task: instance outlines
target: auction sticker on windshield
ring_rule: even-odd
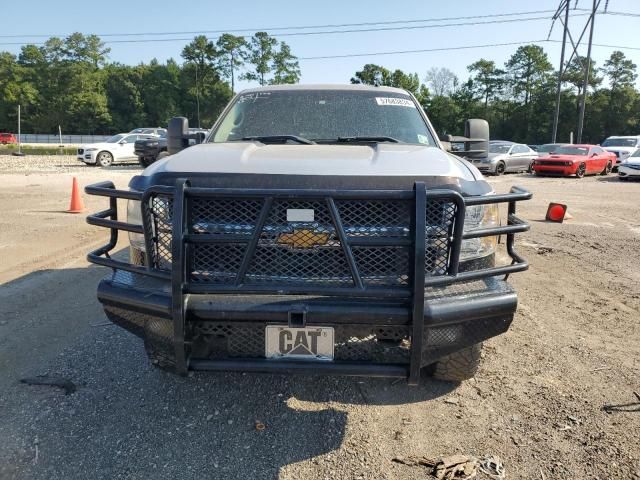
[[[407,107],[416,108],[414,103],[409,99],[404,98],[386,97],[375,97],[377,104],[383,106],[383,105],[400,106]]]

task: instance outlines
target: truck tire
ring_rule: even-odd
[[[442,358],[433,365],[432,373],[432,377],[440,380],[456,382],[460,382],[472,378],[476,373],[480,364],[482,345],[482,341],[464,349],[453,353]]]
[[[138,157],[139,164],[144,168],[145,168],[152,164],[155,160],[155,159],[147,157]]]

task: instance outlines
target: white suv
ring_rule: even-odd
[[[640,136],[609,136],[601,145],[604,149],[615,154],[617,158],[614,166],[613,167],[615,171],[619,165],[636,151],[640,146]]]
[[[77,159],[86,163],[106,167],[111,165],[115,162],[122,161],[137,161],[137,157],[134,152],[134,147],[136,140],[154,138],[158,137],[156,135],[140,134],[130,134],[125,133],[115,135],[104,142],[84,145],[77,149]]]

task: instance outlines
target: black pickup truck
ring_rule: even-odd
[[[155,138],[136,140],[134,148],[134,153],[138,158],[140,165],[146,168],[160,158],[167,155],[167,140],[165,136]]]
[[[139,140],[135,142],[134,153],[138,158],[140,165],[146,168],[147,167],[156,161],[168,155],[167,148],[167,139],[165,134],[156,138]],[[189,132],[194,138],[189,139],[189,146],[194,145],[201,142],[208,132],[207,130],[195,128],[190,128]]]
[[[518,297],[506,277],[529,266],[515,250],[515,234],[528,230],[529,225],[516,216],[516,203],[531,198],[530,192],[515,186],[507,194],[496,194],[475,166],[460,156],[487,155],[489,130],[486,120],[467,120],[463,152],[447,153],[417,100],[406,91],[387,87],[318,85],[314,86],[271,86],[240,92],[223,113],[204,144],[186,148],[194,138],[184,117],[170,120],[168,132],[168,155],[131,180],[128,190],[116,190],[111,181],[87,187],[87,193],[110,198],[110,208],[88,217],[88,223],[111,229],[110,243],[89,254],[89,261],[114,269],[98,286],[98,298],[110,320],[144,339],[146,351],[155,365],[184,375],[189,370],[217,370],[324,373],[408,378],[410,384],[418,383],[422,371],[441,379],[459,381],[472,377],[478,368],[482,341],[507,331],[514,317]],[[119,231],[129,232],[130,254],[127,262],[114,253]],[[118,198],[129,200],[127,222],[117,214]]]

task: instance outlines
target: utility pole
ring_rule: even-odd
[[[582,137],[584,121],[586,99],[588,87],[588,83],[591,66],[591,52],[594,26],[596,11],[599,4],[599,0],[593,0],[593,5],[590,20],[590,31],[588,44],[587,57],[586,61],[584,79],[582,97],[581,101],[577,134],[577,142],[579,145],[582,141]]]
[[[199,94],[198,73],[198,65],[196,61],[195,66],[195,72],[196,92],[197,113],[197,118],[198,128],[200,128],[200,109]]]
[[[553,121],[552,143],[556,143],[560,109],[560,108],[562,77],[564,72],[564,63],[565,51],[568,27],[570,0],[565,0],[565,16],[561,54],[560,65],[558,73],[557,89],[556,94],[556,106]]]

